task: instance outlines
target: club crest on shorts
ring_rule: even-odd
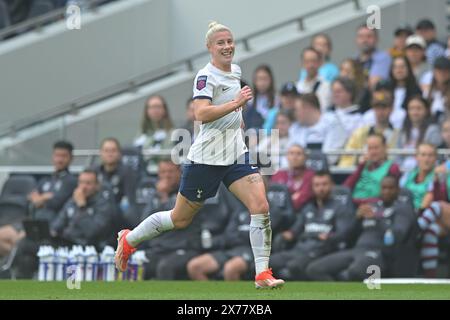
[[[206,87],[207,77],[208,76],[199,76],[197,79],[196,86],[197,90],[201,90],[205,88]]]

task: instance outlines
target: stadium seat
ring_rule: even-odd
[[[267,199],[269,203],[270,208],[271,222],[272,226],[272,230],[274,234],[280,232],[284,230],[290,226],[294,219],[294,209],[292,204],[291,197],[289,190],[287,186],[283,184],[272,184],[268,186],[267,195]]]
[[[0,226],[19,223],[23,221],[27,217],[28,211],[28,207],[23,205],[20,203],[0,200]]]
[[[210,231],[213,236],[219,234],[225,230],[228,221],[231,216],[232,208],[231,210],[229,200],[232,198],[228,196],[230,195],[225,196],[228,192],[222,183],[217,193],[214,197],[208,199],[204,202],[204,206],[200,210],[198,214],[201,216],[201,227],[204,231],[206,229]]]
[[[403,188],[401,188],[400,191],[398,198],[398,200],[404,203],[406,203],[412,206],[413,208],[413,196],[410,190]]]
[[[126,146],[121,148],[122,154],[122,163],[129,166],[138,176],[139,177],[145,174],[145,162],[140,148],[131,146]]]
[[[326,155],[324,154],[319,150],[310,150],[307,161],[306,162],[306,166],[310,169],[316,171],[328,171],[329,167],[328,165],[328,161]]]
[[[15,175],[8,178],[8,180],[4,184],[0,196],[0,202],[5,203],[13,203],[21,206],[24,208],[28,208],[28,194],[36,187],[36,183],[35,179],[31,176],[25,175]]]
[[[341,185],[337,185],[333,187],[332,195],[334,199],[340,202],[344,205],[351,205],[352,203],[352,196],[351,191],[348,187]]]
[[[11,24],[9,13],[8,5],[7,4],[4,0],[0,0],[0,29],[7,27]]]

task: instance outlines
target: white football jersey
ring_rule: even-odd
[[[188,155],[188,159],[197,163],[212,165],[231,165],[243,154],[247,151],[244,141],[241,127],[242,119],[242,110],[241,108],[211,122],[202,124],[201,123],[199,133],[189,151]],[[238,65],[232,64],[231,68],[231,72],[225,72],[208,63],[205,67],[198,72],[195,78],[193,90],[193,99],[209,99],[213,105],[220,105],[229,102],[235,98],[241,89],[240,78],[241,80],[241,70]]]

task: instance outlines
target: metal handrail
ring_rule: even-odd
[[[339,156],[346,155],[357,156],[365,154],[367,150],[361,149],[346,150],[342,149],[336,149],[323,152],[326,156]],[[171,155],[172,149],[152,149],[150,148],[142,150],[142,155],[147,156],[164,156]],[[101,152],[97,149],[77,149],[73,151],[74,157],[86,157],[99,156]],[[387,151],[388,156],[414,156],[416,153],[416,149],[396,149],[392,148]],[[438,155],[449,156],[450,154],[450,149],[438,149],[437,151]]]
[[[31,172],[43,174],[50,173],[55,169],[50,165],[39,165],[35,166],[0,166],[0,173],[7,173],[11,172],[20,173],[29,173]],[[84,157],[88,158],[87,163],[91,163],[93,158],[100,156],[100,151],[97,149],[77,149],[73,151],[73,156],[79,158]],[[356,156],[364,154],[366,151],[362,149],[348,150],[330,150],[323,153],[327,156],[338,155],[338,156],[345,155],[349,155]],[[141,153],[145,156],[166,156],[171,155],[172,149],[144,149]],[[416,149],[388,149],[388,156],[411,156],[415,155]],[[346,167],[330,166],[330,172],[338,174],[344,174],[353,173],[355,166]],[[450,149],[438,149],[437,151],[438,155],[446,156],[450,156]],[[84,166],[76,165],[78,166],[71,166],[71,171],[78,173],[84,169]]]
[[[209,55],[208,51],[204,50],[185,58],[181,59],[145,73],[138,76],[127,79],[117,84],[98,91],[94,93],[37,114],[17,120],[11,123],[0,124],[0,137],[12,135],[19,131],[33,126],[48,120],[69,114],[74,113],[91,104],[121,93],[133,91],[138,87],[152,82],[175,73],[177,68],[186,68],[189,72],[193,72],[193,65],[196,60]],[[245,51],[251,51],[250,40],[269,32],[282,28],[291,24],[297,22],[301,31],[305,29],[304,21],[307,19],[324,12],[349,3],[354,3],[355,10],[361,10],[359,0],[342,0],[299,16],[268,27],[235,40],[236,44],[243,44]],[[0,31],[0,38],[2,33]],[[2,126],[6,128],[1,129]]]

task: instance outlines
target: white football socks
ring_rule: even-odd
[[[258,274],[265,270],[267,270],[269,266],[269,260],[271,249],[272,232],[271,227],[269,214],[257,214],[251,215],[250,230],[250,241],[254,257],[255,262],[256,274]]]
[[[131,246],[136,247],[143,241],[152,239],[164,232],[170,230],[174,229],[174,225],[171,218],[171,210],[169,211],[163,211],[152,214],[139,224],[137,227],[127,234],[126,239]]]

